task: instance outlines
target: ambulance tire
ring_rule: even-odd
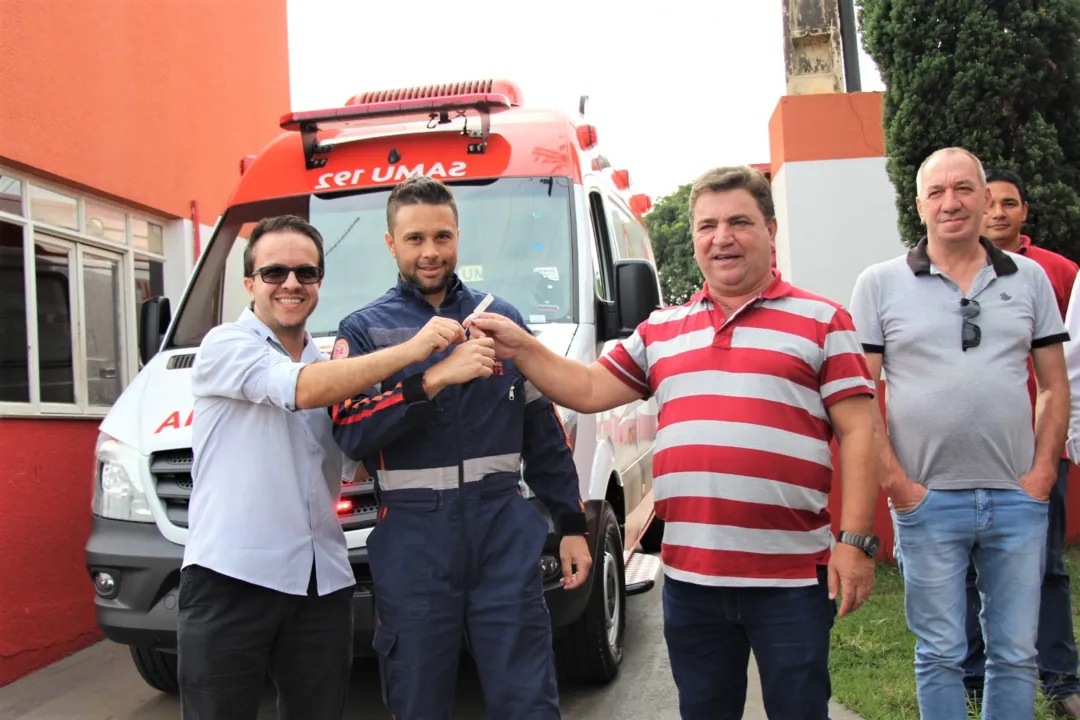
[[[570,626],[565,636],[558,638],[555,643],[556,664],[563,679],[579,684],[600,685],[609,683],[616,677],[623,655],[626,615],[625,570],[623,559],[623,543],[618,519],[610,505],[605,502],[600,524],[604,531],[603,553],[594,559],[592,568],[593,578],[589,600],[581,617]]]
[[[174,695],[179,695],[178,673],[178,656],[148,647],[130,646],[130,652],[136,668],[143,679],[149,686],[161,692]]]

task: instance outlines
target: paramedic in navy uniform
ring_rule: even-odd
[[[287,720],[341,720],[352,658],[352,575],[344,535],[335,512],[345,461],[334,441],[326,408],[465,336],[460,324],[440,318],[431,322],[409,343],[361,358],[333,363],[314,344],[305,324],[317,304],[324,263],[323,240],[316,229],[297,216],[264,219],[253,229],[244,254],[244,283],[252,301],[237,320],[212,329],[200,344],[192,375],[194,465],[187,540],[179,590],[178,651],[181,710],[184,720],[255,720],[268,672],[278,690],[278,717]]]
[[[382,665],[385,704],[397,720],[449,719],[463,630],[466,635],[482,681],[487,710],[492,718],[560,719],[549,615],[543,597],[540,556],[549,528],[541,514],[518,492],[523,459],[525,481],[548,508],[561,539],[564,588],[576,588],[587,578],[591,561],[575,466],[567,437],[554,406],[523,378],[511,361],[495,365],[493,339],[477,337],[413,365],[368,392],[333,408],[334,435],[347,457],[364,462],[376,478],[380,504],[379,521],[367,541],[378,619],[373,645]],[[464,286],[456,275],[459,215],[449,187],[434,179],[417,175],[395,187],[388,201],[386,243],[399,268],[399,282],[384,295],[341,321],[333,357],[363,356],[402,339],[436,316],[464,320],[485,296]],[[491,307],[524,325],[518,311],[498,298]]]

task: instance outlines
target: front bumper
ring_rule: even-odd
[[[155,524],[109,520],[93,516],[91,533],[85,548],[86,566],[92,580],[97,572],[108,572],[117,583],[110,597],[95,596],[95,610],[98,623],[106,637],[116,643],[176,651],[178,588],[184,547],[163,538]],[[374,601],[366,548],[355,548],[348,553],[357,584],[354,593],[354,647],[357,655],[370,655],[375,623]],[[587,605],[594,572],[583,586],[571,591],[564,590],[559,581],[562,569],[556,569],[544,582],[544,594],[555,636],[580,617]],[[597,540],[598,505],[586,503],[590,539]],[[559,542],[552,529],[545,544],[544,554],[559,559]],[[548,518],[546,510],[537,502],[539,510]]]
[[[178,590],[184,547],[164,539],[154,524],[108,520],[93,516],[92,530],[85,549],[86,564],[91,580],[97,572],[109,572],[117,582],[113,597],[95,596],[95,610],[98,623],[107,638],[121,644],[150,647],[166,651],[176,651]],[[370,655],[374,624],[374,606],[365,548],[356,548],[349,553],[357,583],[354,593],[354,646],[358,655]]]

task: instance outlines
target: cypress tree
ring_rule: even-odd
[[[866,52],[875,60],[887,89],[882,103],[888,173],[896,189],[901,237],[910,246],[925,234],[915,207],[915,178],[919,165],[934,149],[958,145],[976,154],[986,167],[1010,168],[1022,177],[1028,189],[1029,215],[1025,230],[1037,244],[1080,261],[1080,46],[1080,0],[858,0],[858,19]]]

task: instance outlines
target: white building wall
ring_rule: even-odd
[[[171,308],[175,312],[186,288],[194,268],[194,225],[190,219],[179,219],[168,223],[164,229],[165,260],[163,284],[165,296],[170,300]],[[201,225],[201,248],[205,250],[215,228],[213,226]]]
[[[887,175],[885,157],[784,163],[772,182],[778,221],[776,244],[777,266],[787,280],[797,286],[845,305],[849,304],[856,277],[869,265],[895,257],[908,251],[900,239],[894,189]]]

